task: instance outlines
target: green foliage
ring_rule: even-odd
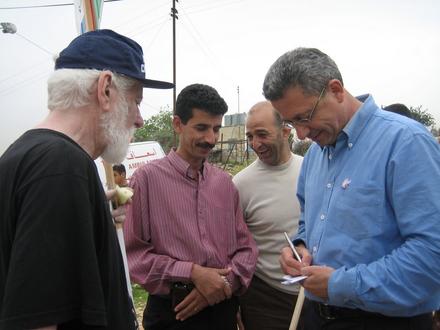
[[[293,146],[295,141],[295,134],[293,134],[293,130],[292,130],[288,138],[288,145],[290,146],[291,150]]]
[[[428,113],[427,109],[422,109],[422,105],[417,106],[419,107],[412,107],[411,105],[409,109],[410,111],[413,119],[419,122],[425,126],[430,127],[435,125],[435,121],[433,117],[430,113]]]
[[[304,156],[308,150],[311,144],[312,144],[312,140],[308,139],[304,139],[306,140],[300,140],[294,143],[292,148],[292,152],[295,154],[302,156]]]
[[[156,141],[160,143],[166,154],[173,147],[174,139],[174,131],[172,125],[172,120],[173,116],[172,112],[169,108],[169,106],[165,107],[167,108],[162,108],[158,114],[153,116],[146,120],[144,120],[144,124],[141,128],[137,129],[134,135],[135,142],[148,141]]]
[[[148,294],[140,285],[132,283],[133,302],[136,313],[137,321],[138,319],[139,324],[142,324],[143,312],[145,308],[148,296]]]
[[[145,306],[146,301],[148,296],[148,294],[140,285],[136,284],[133,283],[132,285],[133,299],[135,307],[138,307]]]

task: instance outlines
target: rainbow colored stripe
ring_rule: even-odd
[[[74,4],[75,4],[76,19],[78,32],[80,34],[98,29],[99,29],[102,13],[103,4],[103,0],[75,0]]]

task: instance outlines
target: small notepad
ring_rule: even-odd
[[[291,285],[303,280],[307,278],[307,276],[294,276],[286,275],[284,276],[283,277],[283,281],[281,281],[282,284],[287,285]]]

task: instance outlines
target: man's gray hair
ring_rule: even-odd
[[[275,61],[270,68],[265,77],[263,85],[263,93],[266,98],[271,101],[275,101],[281,99],[284,93],[288,88],[297,86],[301,87],[306,94],[311,95],[318,95],[327,83],[332,79],[338,79],[343,84],[342,76],[335,62],[326,54],[315,48],[298,48],[284,54]]]
[[[48,108],[51,110],[65,110],[71,108],[79,108],[90,104],[92,100],[91,98],[94,86],[97,81],[99,76],[102,71],[91,69],[61,69],[54,71],[48,80]],[[136,84],[136,80],[124,76],[119,74],[113,73],[113,77],[112,81],[115,86],[123,95]]]

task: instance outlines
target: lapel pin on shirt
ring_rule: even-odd
[[[342,183],[341,186],[344,190],[345,189],[350,185],[351,181],[349,178],[345,178]]]

